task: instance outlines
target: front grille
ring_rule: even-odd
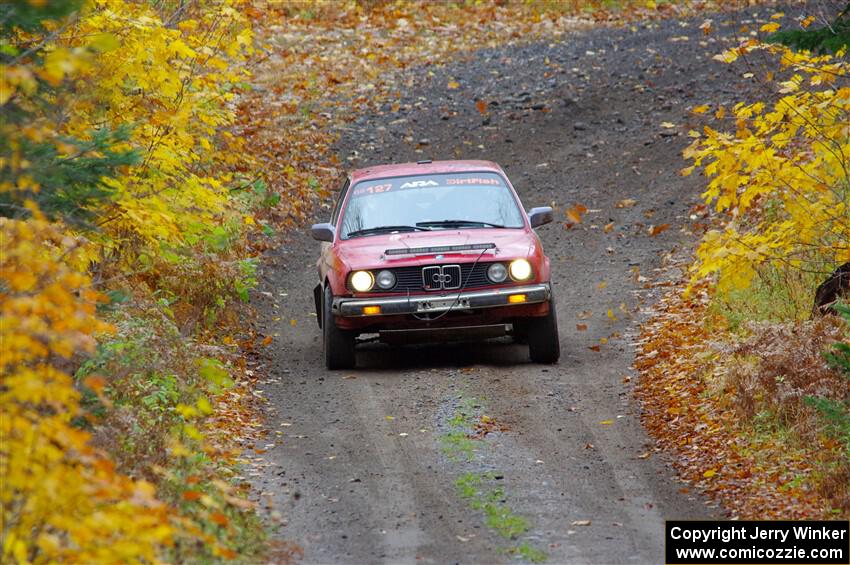
[[[459,265],[442,265],[442,272],[449,277],[444,279],[446,290],[457,289],[463,287],[467,289],[484,287],[494,284],[487,278],[486,273],[490,263],[476,263],[473,270],[473,262]],[[418,267],[406,267],[391,269],[397,279],[396,286],[386,291],[376,288],[372,292],[421,292],[425,290],[439,290],[439,288],[425,288],[424,283],[424,270],[429,269],[429,273],[437,272],[439,266],[432,266]],[[459,281],[456,277],[456,270],[451,267],[459,268],[460,273]]]
[[[461,267],[458,265],[445,265],[443,266],[427,266],[422,268],[422,288],[429,291],[444,290],[454,290],[460,288],[462,284]]]

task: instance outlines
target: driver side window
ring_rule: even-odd
[[[337,225],[343,202],[345,198],[347,192],[350,185],[350,179],[346,178],[345,182],[340,191],[334,208],[332,213],[331,222],[333,226]]]

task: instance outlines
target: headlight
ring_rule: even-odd
[[[517,259],[510,263],[510,272],[511,276],[514,280],[521,281],[529,279],[532,274],[531,264],[526,259]]]
[[[382,289],[390,289],[395,286],[396,282],[396,276],[392,272],[387,270],[383,270],[378,273],[376,277],[376,285]]]
[[[490,281],[496,283],[500,283],[506,280],[508,274],[507,269],[502,263],[493,263],[487,270],[487,276]]]
[[[352,274],[350,281],[352,288],[359,292],[366,292],[372,289],[374,285],[374,277],[369,271],[357,271]]]

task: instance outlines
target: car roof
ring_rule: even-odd
[[[445,160],[443,161],[428,161],[381,165],[369,167],[352,171],[350,175],[352,185],[361,181],[392,177],[465,172],[492,172],[504,175],[502,168],[494,162],[482,160]]]

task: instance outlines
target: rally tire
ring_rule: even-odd
[[[560,347],[554,297],[549,301],[549,311],[546,316],[529,319],[528,340],[530,359],[535,363],[546,364],[553,364],[558,361],[560,354]]]
[[[356,363],[355,348],[355,336],[352,332],[339,329],[336,324],[332,310],[333,296],[330,286],[325,286],[322,302],[322,323],[324,356],[327,369],[336,370],[353,369]]]

